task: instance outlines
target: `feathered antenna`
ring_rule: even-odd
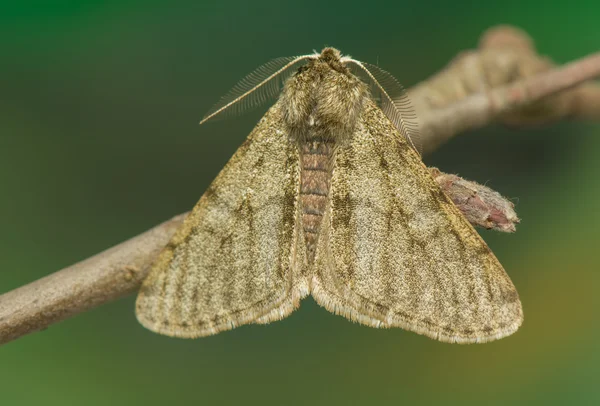
[[[376,66],[348,58],[344,58],[344,62],[350,63],[359,68],[359,75],[367,78],[370,85],[380,96],[379,101],[381,109],[391,122],[397,127],[399,131],[420,155],[422,150],[418,128],[417,118],[406,91],[400,83],[389,73]]]
[[[269,99],[278,95],[281,90],[281,86],[289,76],[293,75],[293,66],[302,61],[309,59],[315,59],[319,55],[303,55],[305,56],[283,57],[277,58],[266,63],[248,75],[240,81],[224,96],[212,108],[199,123],[201,124],[221,113],[230,114],[238,114],[249,109],[256,107]]]

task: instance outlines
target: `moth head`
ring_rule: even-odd
[[[340,51],[331,47],[327,47],[322,50],[320,55],[319,60],[329,65],[333,69],[342,72],[348,72],[343,63],[341,62],[342,56]]]
[[[200,122],[203,123],[215,117],[221,117],[231,114],[237,114],[261,104],[280,93],[280,83],[286,83],[280,97],[280,107],[290,134],[294,137],[302,137],[310,129],[313,136],[338,139],[353,133],[365,101],[371,94],[375,94],[382,111],[414,148],[419,152],[418,124],[406,93],[402,87],[394,77],[377,66],[367,64],[342,55],[336,48],[326,47],[319,53],[301,56],[277,58],[263,65],[243,79],[208,112]]]

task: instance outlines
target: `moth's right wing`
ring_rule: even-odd
[[[385,117],[381,110],[370,102],[366,105],[358,130],[337,150],[330,190],[330,206],[324,217],[316,253],[316,270],[312,285],[312,293],[318,303],[334,312],[361,323],[377,327],[401,327],[446,342],[470,343],[490,341],[512,334],[521,324],[523,316],[518,294],[509,277],[487,245],[436,183],[419,157]]]
[[[294,275],[303,252],[297,248],[299,237],[298,193],[300,168],[298,148],[285,133],[278,103],[267,113],[211,185],[155,262],[138,295],[136,306],[137,319],[148,329],[168,336],[191,337],[205,336],[255,321],[264,322],[283,318],[295,308],[307,289]]]

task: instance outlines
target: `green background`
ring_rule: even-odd
[[[265,110],[256,110],[239,118],[197,126],[199,119],[237,80],[271,58],[306,53],[330,44],[358,59],[379,64],[409,86],[429,77],[461,50],[474,47],[482,31],[500,22],[520,26],[533,36],[540,51],[561,63],[598,51],[600,3],[596,0],[569,2],[359,1],[119,1],[23,1],[0,4],[0,292],[8,291],[99,252],[192,207]],[[487,184],[515,200],[522,223],[514,236],[481,231],[519,289],[525,312],[525,325],[513,336],[490,344],[463,346],[440,343],[399,329],[379,330],[353,324],[320,308],[309,298],[289,319],[266,326],[249,326],[208,338],[189,341],[158,336],[142,328],[135,320],[131,296],[0,347],[0,405],[11,405],[356,404],[600,404],[599,252],[598,248],[600,152],[600,125],[566,122],[543,128],[514,131],[498,126],[463,135],[424,159],[428,164]]]

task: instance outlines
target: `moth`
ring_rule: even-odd
[[[191,338],[211,335],[249,323],[266,324],[286,317],[310,294],[318,304],[353,321],[372,327],[399,327],[446,342],[459,343],[488,342],[514,333],[522,323],[522,307],[515,287],[494,254],[433,179],[419,156],[415,118],[400,85],[389,73],[341,54],[334,48],[324,48],[321,53],[273,60],[243,79],[205,117],[201,123],[216,116],[240,112],[281,92],[277,101],[268,111],[215,179],[157,259],[139,293],[136,304],[136,317],[146,328],[164,335]]]

